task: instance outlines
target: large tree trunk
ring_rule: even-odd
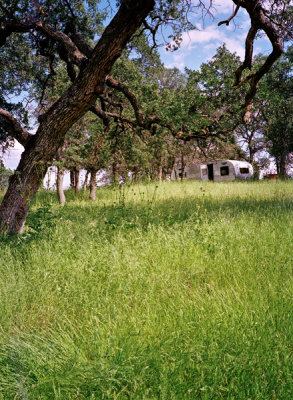
[[[66,200],[66,199],[63,188],[64,175],[64,171],[62,167],[57,167],[57,180],[56,184],[57,188],[57,193],[59,204],[63,206],[65,204]]]
[[[96,199],[96,179],[97,171],[95,170],[91,170],[90,181],[90,192],[89,199],[93,201]]]
[[[9,187],[0,206],[0,232],[21,233],[23,228],[30,205],[46,173],[47,168],[53,160],[59,148],[63,145],[65,136],[69,128],[83,116],[95,103],[98,96],[104,91],[104,82],[113,65],[132,36],[154,6],[154,0],[137,1],[131,0],[122,3],[116,15],[108,26],[94,49],[90,59],[83,65],[78,76],[73,83],[67,90],[39,119],[40,124],[36,134],[30,137],[21,158],[18,168],[10,180]]]
[[[8,232],[15,233],[22,233],[28,211],[35,194],[43,180],[46,172],[46,167],[43,165],[31,162],[37,157],[34,151],[33,154],[26,153],[21,160],[18,168],[15,173],[10,177],[8,190],[5,195],[0,208],[0,233],[4,233]]]

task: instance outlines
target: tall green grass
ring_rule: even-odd
[[[167,183],[98,189],[96,202],[89,202],[83,193],[75,197],[72,192],[67,193],[68,202],[63,209],[58,206],[54,193],[42,192],[38,195],[27,222],[26,232],[20,237],[0,238],[0,399],[233,399],[238,400],[293,399],[292,371],[293,325],[292,309],[293,229],[293,182],[245,182],[220,184],[189,181],[184,183]]]

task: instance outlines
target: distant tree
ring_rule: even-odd
[[[13,173],[14,172],[10,170],[5,168],[4,165],[0,159],[0,189],[1,191],[5,190],[8,186],[9,178]]]
[[[268,152],[275,158],[277,171],[281,178],[285,178],[287,166],[290,162],[290,156],[293,151],[293,81],[292,77],[293,71],[293,47],[289,47],[287,52],[272,68],[261,83],[258,97],[261,116],[265,124],[263,132]]]

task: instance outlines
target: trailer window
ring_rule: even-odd
[[[249,168],[240,168],[240,173],[243,174],[249,174]]]
[[[229,175],[229,167],[227,166],[222,167],[220,168],[220,172],[221,176],[224,176]]]

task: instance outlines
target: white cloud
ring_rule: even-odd
[[[166,64],[166,68],[171,68],[175,67],[179,69],[184,69],[185,65],[185,59],[187,55],[186,52],[180,51],[178,53],[174,53],[172,59],[172,61]]]
[[[234,8],[234,4],[232,0],[215,0],[214,2],[214,6],[217,12],[218,13],[222,13],[231,12],[232,15],[232,11]]]
[[[226,13],[231,13],[232,15],[232,12],[235,6],[232,0],[212,0],[212,5],[210,10],[213,15],[221,14]],[[202,2],[208,11],[210,7],[210,0],[203,0]],[[199,1],[197,0],[193,0],[192,2],[195,7],[199,5]]]
[[[195,30],[183,34],[182,48],[185,48],[189,50],[195,49],[199,45],[204,45],[204,47],[208,46],[210,48],[214,47],[215,48],[224,43],[226,43],[227,47],[231,52],[236,52],[242,58],[244,54],[244,41],[242,35],[236,34],[229,32],[229,36],[225,35],[224,28],[212,25],[204,29],[199,31]]]
[[[225,43],[229,51],[235,53],[243,59],[245,51],[244,49],[245,43],[245,39],[242,31],[239,33],[228,31],[223,26],[219,27],[215,24],[214,24],[202,29],[198,24],[198,30],[194,30],[184,33],[182,37],[182,41],[180,49],[174,53],[168,54],[168,58],[167,67],[175,67],[183,69],[186,64],[190,64],[190,60],[193,59],[196,64],[204,62],[208,59],[210,59],[212,55],[216,53],[216,49],[224,43]]]

